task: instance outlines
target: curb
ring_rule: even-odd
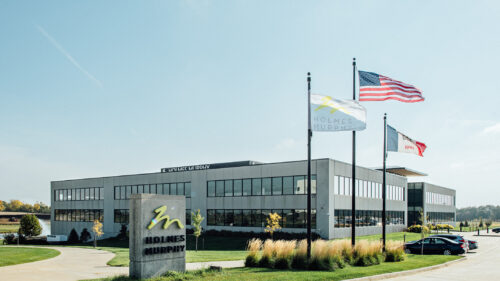
[[[436,265],[427,267],[420,268],[409,270],[397,272],[388,273],[384,274],[369,276],[351,279],[347,279],[349,280],[356,281],[365,281],[382,280],[391,278],[398,277],[413,275],[418,273],[430,271],[435,270],[441,268],[447,267],[456,263],[461,262],[467,260],[467,257],[463,257],[463,258]]]

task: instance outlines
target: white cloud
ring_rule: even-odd
[[[500,133],[500,122],[491,126],[484,128],[482,132],[484,134],[493,134]]]

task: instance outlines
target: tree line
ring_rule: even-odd
[[[485,205],[487,206],[471,207],[461,208],[457,209],[456,214],[456,221],[468,221],[482,219],[497,221],[500,221],[500,206],[489,205]]]
[[[20,212],[41,213],[50,213],[50,206],[46,205],[45,204],[41,202],[37,202],[33,204],[25,203],[19,200],[10,200],[9,202],[0,200],[0,213],[1,211],[12,212]]]

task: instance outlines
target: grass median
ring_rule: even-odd
[[[52,258],[57,256],[61,253],[58,251],[53,249],[39,248],[11,247],[0,247],[0,266],[7,266],[12,265],[32,262]]]
[[[310,280],[342,280],[369,276],[387,273],[398,272],[431,266],[462,258],[461,256],[428,255],[421,256],[419,255],[408,255],[407,260],[400,262],[384,262],[378,265],[363,267],[356,267],[348,266],[342,269],[338,269],[334,271],[311,271],[289,270],[278,270],[263,268],[240,268],[226,269],[220,272],[216,271],[205,270],[189,271],[185,273],[170,273],[165,276],[147,280],[162,281],[185,280],[211,280],[215,281],[234,280],[285,280],[289,281]],[[98,279],[104,281],[124,281],[135,280],[125,276],[121,276],[112,278]]]

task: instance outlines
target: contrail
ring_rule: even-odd
[[[48,39],[52,45],[64,55],[69,61],[85,75],[91,80],[96,83],[99,87],[103,87],[101,82],[86,70],[68,53],[53,37],[49,35],[47,31],[40,26],[39,25],[35,25],[36,27],[44,37]]]

